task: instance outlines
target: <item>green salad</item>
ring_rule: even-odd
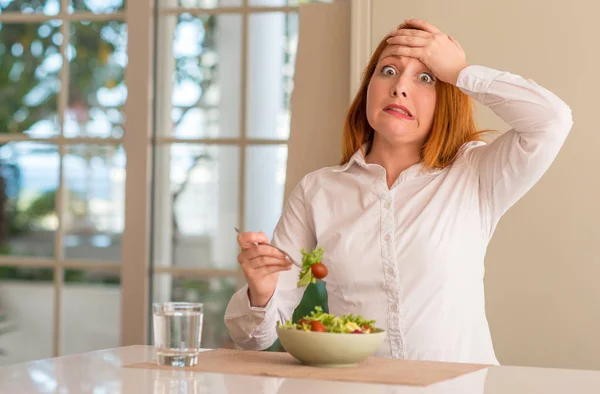
[[[316,279],[323,279],[328,273],[327,267],[321,262],[324,252],[322,248],[318,248],[309,253],[302,249],[301,248],[302,258],[302,268],[299,274],[299,280],[297,284],[297,288],[307,286],[311,283],[316,283]]]
[[[297,322],[287,321],[283,324],[277,321],[277,327],[281,328],[320,332],[339,333],[367,334],[375,331],[374,320],[365,320],[361,315],[356,316],[351,314],[338,317],[328,313],[324,313],[320,306],[316,306],[309,316],[305,316]]]

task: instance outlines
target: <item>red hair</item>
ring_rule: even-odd
[[[473,106],[470,97],[455,86],[438,80],[436,84],[436,105],[432,127],[422,148],[421,155],[425,167],[432,168],[445,168],[453,162],[461,146],[468,142],[480,140],[480,135],[485,132],[477,130],[473,116]],[[368,64],[364,71],[360,86],[347,112],[343,130],[342,159],[341,164],[346,164],[357,150],[362,149],[362,144],[373,142],[374,132],[368,121],[366,110],[368,87],[381,55],[384,50],[389,44],[385,41],[391,36],[387,35],[379,44],[372,55]],[[398,29],[410,27],[406,25],[400,25]]]

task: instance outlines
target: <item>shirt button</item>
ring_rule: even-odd
[[[384,206],[385,209],[389,209],[391,205],[389,201],[385,201]]]
[[[391,240],[391,237],[388,233],[387,235],[385,235],[384,239],[387,243],[388,242]]]
[[[389,276],[393,276],[394,274],[394,270],[391,268],[387,268],[387,273]]]
[[[398,312],[398,306],[397,304],[393,304],[391,308],[393,312]]]

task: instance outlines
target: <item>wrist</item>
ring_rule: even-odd
[[[247,293],[249,301],[251,307],[258,308],[265,308],[269,302],[272,297],[273,293],[271,295],[267,296],[258,294],[258,292],[252,290],[250,286],[249,285]]]
[[[469,64],[465,63],[464,64],[457,68],[452,74],[450,78],[449,79],[448,83],[453,84],[451,85],[457,86],[458,82],[458,80],[462,71],[468,67],[468,65]]]

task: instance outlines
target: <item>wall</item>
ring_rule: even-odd
[[[502,364],[600,369],[600,293],[598,285],[600,278],[600,256],[598,249],[600,230],[600,154],[600,133],[598,127],[598,105],[600,52],[598,43],[597,18],[600,13],[600,3],[588,1],[565,7],[566,2],[555,0],[508,0],[497,2],[476,0],[448,1],[422,1],[372,0],[372,43],[373,49],[382,36],[407,18],[416,17],[430,21],[459,41],[467,53],[468,61],[520,74],[555,92],[572,107],[575,124],[572,133],[552,167],[534,189],[512,208],[502,220],[490,245],[486,261],[486,284],[488,316],[498,357]],[[487,109],[480,107],[478,119],[479,126],[507,130],[506,126]]]
[[[291,99],[292,110],[284,201],[304,175],[319,168],[338,164],[341,157],[341,141],[343,124],[347,108],[349,104],[350,86],[350,1],[339,0],[331,4],[305,4],[300,9],[299,37],[294,80],[294,89]]]

